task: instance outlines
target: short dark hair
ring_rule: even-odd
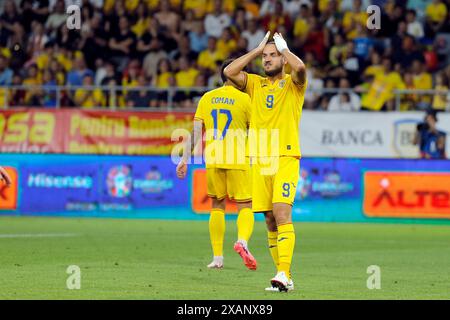
[[[224,73],[224,69],[235,60],[233,59],[228,59],[224,61],[223,62],[221,66],[221,78],[223,83],[225,83],[227,80],[227,78]]]
[[[426,115],[425,117],[431,116],[434,120],[436,122],[438,122],[437,114],[436,110],[431,109],[427,109],[426,111]]]

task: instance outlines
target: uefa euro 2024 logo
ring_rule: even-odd
[[[123,198],[128,196],[131,192],[132,186],[132,182],[131,171],[129,167],[122,165],[116,166],[110,169],[107,176],[107,184],[108,194],[113,197],[118,198]]]

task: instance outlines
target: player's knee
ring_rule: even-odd
[[[275,219],[272,213],[270,212],[266,213],[265,214],[265,220],[267,227],[268,231],[272,231],[273,232],[277,230],[277,224]]]
[[[216,209],[220,209],[225,210],[225,199],[222,199],[212,198],[212,207]]]
[[[279,225],[289,223],[293,222],[292,221],[292,208],[290,205],[282,203],[276,203],[278,204],[274,204],[274,206],[273,215],[276,221],[276,224]]]

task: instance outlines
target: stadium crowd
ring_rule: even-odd
[[[171,98],[176,107],[192,108],[204,91],[185,88],[190,87],[215,87],[221,84],[219,68],[224,59],[241,55],[258,45],[267,30],[282,32],[292,50],[304,60],[308,69],[308,87],[304,108],[320,110],[394,110],[396,101],[393,89],[438,89],[436,94],[422,95],[415,93],[400,95],[400,110],[450,109],[449,81],[450,77],[450,0],[377,0],[369,2],[362,0],[265,0],[261,1],[207,0],[4,0],[0,9],[0,95],[0,106],[32,106],[53,107],[57,105],[89,108],[94,106],[143,107],[165,108],[168,102],[168,88],[180,87]],[[81,9],[81,30],[68,30],[66,7],[76,3]],[[370,3],[381,7],[381,28],[367,29],[367,7]],[[56,94],[55,85],[84,86],[101,85],[106,87],[93,89],[75,88]],[[320,93],[313,91],[330,88],[355,89],[350,91]],[[43,85],[30,89],[7,89],[7,85]],[[260,61],[255,61],[248,70],[262,74]],[[159,90],[131,90],[140,86],[145,87],[153,86]],[[119,91],[105,89],[116,85],[125,86]]]

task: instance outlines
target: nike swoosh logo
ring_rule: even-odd
[[[278,238],[278,242],[280,242],[286,239],[289,239],[287,237],[283,237],[279,239]]]

